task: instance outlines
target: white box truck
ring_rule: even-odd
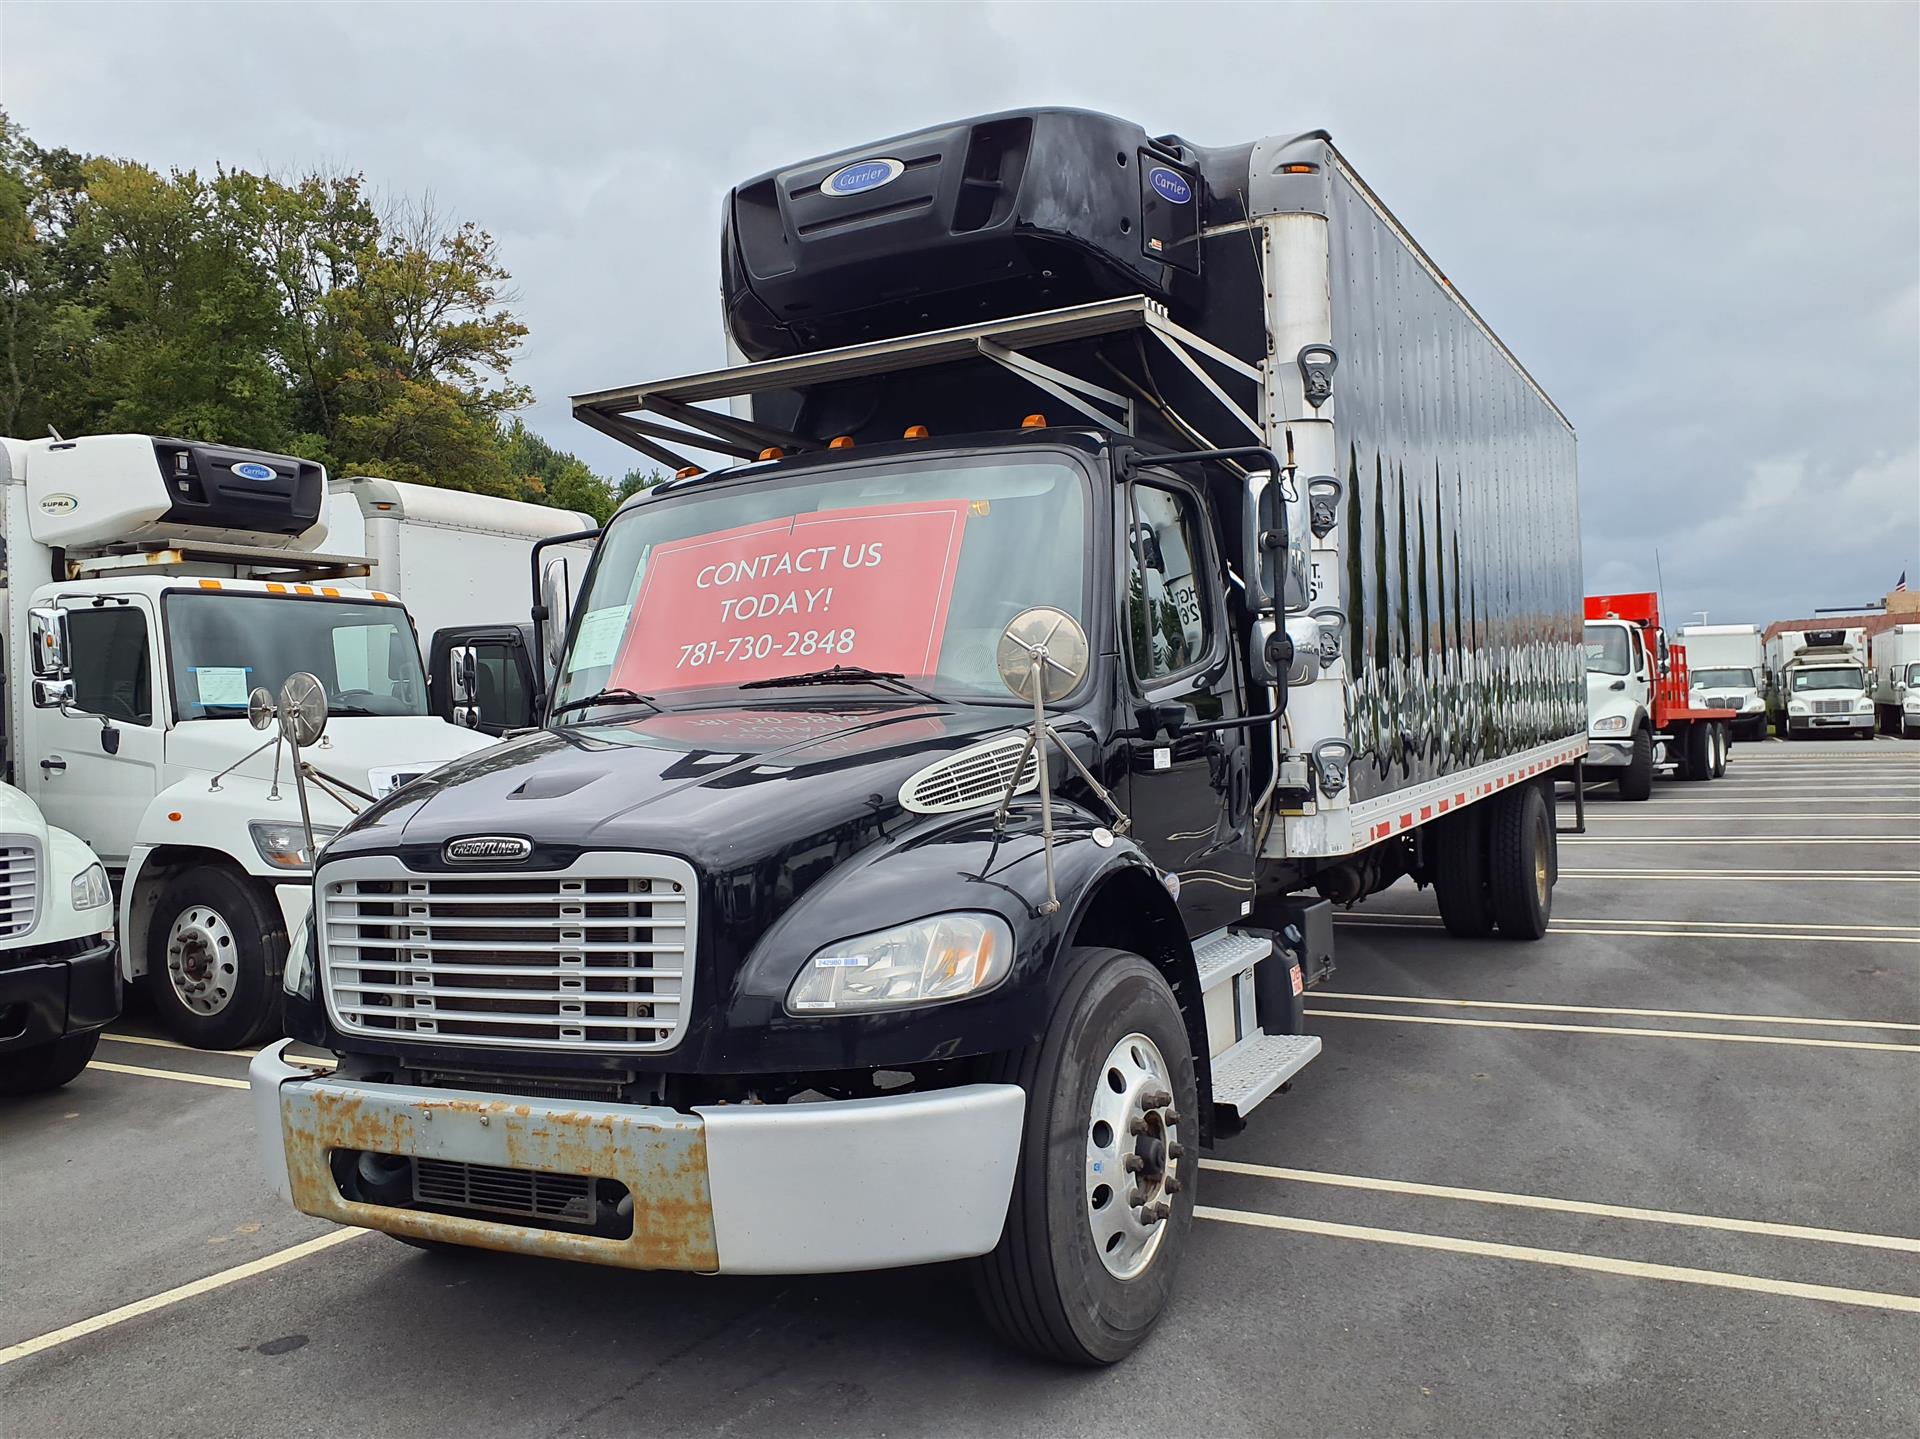
[[[651,1270],[820,1272],[970,1260],[989,1317],[1014,1344],[1070,1362],[1112,1363],[1140,1343],[1166,1304],[1205,1182],[1200,1148],[1235,1130],[1318,1054],[1302,998],[1332,964],[1331,910],[1410,876],[1436,884],[1449,930],[1528,941],[1547,929],[1557,870],[1552,775],[1587,751],[1574,432],[1546,394],[1320,132],[1211,149],[1088,112],[1039,109],[965,120],[781,167],[729,194],[721,252],[728,334],[743,364],[575,397],[575,416],[685,475],[625,504],[596,545],[542,731],[458,764],[337,836],[318,866],[316,924],[287,967],[287,1033],[341,1057],[324,1076],[267,1047],[251,1065],[257,1130],[272,1183],[305,1213],[402,1237]],[[744,461],[703,474],[686,449]]]
[[[1872,697],[1882,732],[1904,736],[1920,734],[1920,624],[1899,624],[1873,635],[1870,646]]]
[[[108,877],[97,857],[76,835],[49,825],[31,799],[14,786],[0,782],[0,1096],[20,1095],[60,1086],[78,1075],[91,1059],[101,1030],[120,1012],[120,977],[116,966],[114,913]]]
[[[1793,740],[1826,733],[1871,739],[1876,729],[1874,704],[1868,693],[1867,650],[1864,627],[1840,627],[1781,632],[1769,648],[1769,660],[1778,659],[1772,678],[1771,707],[1779,733]]]
[[[231,1048],[276,1031],[280,977],[289,936],[309,909],[310,858],[285,757],[245,723],[250,692],[308,670],[324,681],[333,722],[323,744],[305,756],[323,782],[313,787],[315,832],[323,838],[396,785],[490,742],[430,715],[420,654],[407,611],[393,595],[357,586],[369,565],[365,557],[324,552],[326,477],[322,466],[292,457],[151,436],[122,434],[0,442],[7,594],[5,757],[8,777],[35,800],[50,823],[82,837],[110,870],[118,898],[121,974],[146,985],[169,1032],[192,1044]]]
[[[1760,629],[1751,625],[1699,625],[1684,625],[1679,634],[1686,647],[1691,698],[1700,708],[1733,710],[1739,717],[1731,723],[1735,738],[1751,741],[1762,739],[1767,732],[1766,657]]]

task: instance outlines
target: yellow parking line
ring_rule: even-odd
[[[1195,1206],[1195,1217],[1240,1225],[1422,1249],[1497,1258],[1632,1278],[1666,1281],[1920,1314],[1920,1297],[1781,1280],[1723,1271],[1709,1270],[1415,1232],[1327,1222],[1258,1212]]]
[[[1563,1199],[1526,1194],[1294,1169],[1235,1161],[1201,1159],[1202,1169],[1241,1175],[1352,1189],[1491,1204],[1495,1205],[1847,1245],[1920,1253],[1920,1239],[1682,1212]]]
[[[258,1050],[242,1049],[203,1049],[166,1038],[118,1032],[102,1032],[101,1039],[106,1041],[233,1057],[250,1058],[257,1054]]]
[[[29,1339],[0,1350],[0,1366],[101,1331],[297,1261],[370,1232],[355,1228],[337,1229],[298,1244]]]
[[[1316,990],[1312,992],[1318,998],[1366,1001],[1425,1006],[1479,1008],[1736,1022],[1914,1031],[1920,1031],[1920,1023],[1861,1021],[1832,1018],[1816,1018],[1737,1013],[1702,1012],[1652,1008],[1615,1008],[1570,1004],[1490,1001],[1326,991]]]
[[[118,1074],[170,1080],[207,1086],[245,1090],[249,1088],[248,1081],[220,1076],[200,1074],[119,1064],[95,1059],[88,1064],[89,1069]]]
[[[1362,1011],[1309,1009],[1303,1012],[1310,1016],[1420,1024],[1601,1035],[1704,1040],[1724,1042],[1920,1053],[1920,1045],[1847,1040],[1607,1026],[1375,1013]]]

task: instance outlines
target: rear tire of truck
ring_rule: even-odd
[[[165,1028],[174,1038],[198,1048],[217,1049],[245,1046],[278,1031],[280,1019],[280,982],[288,943],[278,908],[242,875],[215,866],[201,866],[181,873],[168,884],[152,914],[148,945],[147,987]]]
[[[1432,867],[1436,898],[1446,932],[1456,938],[1485,938],[1494,932],[1496,918],[1488,882],[1489,859],[1485,802],[1459,812],[1437,828]]]
[[[1654,774],[1654,756],[1651,732],[1644,728],[1638,728],[1634,733],[1632,754],[1628,765],[1617,781],[1621,798],[1632,801],[1644,801],[1650,798]]]
[[[1691,723],[1687,725],[1684,741],[1684,753],[1683,778],[1693,781],[1705,781],[1713,778],[1717,745],[1714,727],[1706,723]]]
[[[94,1055],[99,1038],[99,1031],[65,1036],[47,1044],[0,1056],[0,1096],[13,1097],[39,1093],[64,1086],[84,1071]]]
[[[1512,940],[1536,940],[1544,936],[1550,924],[1555,867],[1552,813],[1538,786],[1531,784],[1498,797],[1491,823],[1490,889],[1501,937]]]
[[[1725,776],[1733,743],[1731,726],[1724,724],[1714,726],[1715,742],[1713,748],[1713,765],[1711,778],[1718,779]]]
[[[1193,1218],[1199,1128],[1197,1086],[1185,1020],[1166,980],[1142,957],[1121,950],[1088,948],[1072,951],[1050,1021],[1037,1044],[995,1058],[984,1079],[1021,1085],[1027,1097],[1018,1166],[999,1247],[971,1264],[975,1292],[987,1319],[1004,1339],[1025,1351],[1066,1363],[1107,1366],[1123,1358],[1146,1337],[1168,1303]]]

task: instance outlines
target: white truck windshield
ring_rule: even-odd
[[[1752,670],[1741,668],[1713,668],[1709,669],[1694,669],[1690,671],[1691,686],[1697,688],[1730,689],[1757,688],[1756,676]]]
[[[1084,621],[1089,488],[1083,471],[1064,458],[1001,454],[838,466],[749,485],[710,480],[628,509],[608,525],[560,672],[556,707],[610,688],[650,695],[747,683],[845,666],[902,674],[941,694],[1008,699],[994,660],[1007,621],[1035,604],[1058,606]]]
[[[1860,668],[1847,666],[1830,668],[1797,670],[1792,673],[1791,688],[1796,692],[1819,690],[1858,690],[1864,688],[1864,673]]]
[[[417,645],[405,611],[400,605],[286,596],[209,592],[167,595],[165,609],[176,718],[180,721],[244,717],[250,689],[263,686],[276,695],[287,676],[305,670],[321,680],[329,698],[329,713],[336,716],[409,716],[426,714],[425,685]]]
[[[1627,675],[1631,668],[1631,656],[1628,633],[1622,625],[1586,625],[1585,636],[1586,665],[1590,672],[1615,675]]]

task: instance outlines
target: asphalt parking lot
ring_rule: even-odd
[[[950,1269],[827,1278],[751,1280],[642,1275],[483,1254],[434,1256],[292,1214],[256,1178],[243,1055],[183,1051],[124,1026],[67,1090],[0,1108],[0,1235],[8,1300],[0,1309],[0,1429],[9,1435],[1220,1434],[1915,1434],[1920,1419],[1920,742],[1740,745],[1723,781],[1661,784],[1645,805],[1594,795],[1586,836],[1563,839],[1553,932],[1537,945],[1459,945],[1440,934],[1432,898],[1403,885],[1340,920],[1340,968],[1309,1010],[1325,1056],[1210,1159],[1177,1305],[1148,1346],[1108,1372],[1060,1371],[1001,1350],[976,1320],[963,1276]],[[796,1203],[859,1204],[844,1195],[795,1195]]]

